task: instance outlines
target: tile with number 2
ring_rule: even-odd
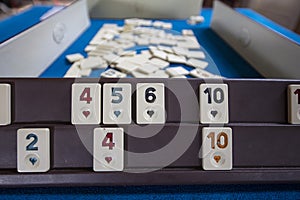
[[[47,128],[36,128],[34,129],[19,129],[17,132],[17,168],[18,172],[47,172],[50,168],[50,130]]]

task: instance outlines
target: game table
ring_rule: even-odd
[[[212,31],[209,28],[210,21],[211,17],[211,9],[203,9],[202,14],[205,18],[205,23],[198,25],[189,25],[186,20],[165,20],[173,23],[173,30],[180,32],[183,29],[192,29],[194,32],[200,43],[212,58],[217,66],[223,66],[217,69],[220,70],[220,74],[225,77],[232,78],[243,78],[241,77],[261,78],[261,75],[257,72],[224,42]],[[124,24],[123,20],[105,20],[91,19],[91,26],[77,41],[73,43],[71,47],[66,50],[44,73],[42,73],[40,77],[62,77],[70,65],[70,64],[65,61],[65,56],[69,54],[78,52],[87,55],[84,51],[85,46],[87,46],[89,42],[101,27],[105,23],[115,23],[119,25],[123,25]],[[90,77],[99,77],[99,73],[92,73]],[[211,71],[216,73],[216,69],[212,67]]]
[[[36,191],[38,194],[33,195],[38,198],[47,196],[52,197],[58,194],[64,194],[66,198],[80,197],[84,198],[97,197],[94,195],[99,193],[106,194],[100,197],[135,198],[152,198],[177,197],[196,198],[203,197],[220,198],[233,197],[227,195],[229,194],[239,198],[246,198],[249,193],[253,195],[266,195],[263,197],[270,198],[276,196],[280,198],[296,198],[299,194],[299,185],[281,186],[262,186],[263,190],[258,186],[247,186],[233,185],[231,186],[204,186],[190,186],[164,186],[161,188],[155,187],[126,187],[128,188],[116,187],[115,189],[107,188],[100,189],[98,188],[76,188],[56,189],[58,188],[49,189],[37,188],[39,189],[3,190],[1,192],[3,198],[21,198]],[[229,78],[242,78],[265,79],[254,69],[227,44],[214,33],[209,27],[211,17],[212,13],[211,9],[203,9],[201,14],[205,17],[205,22],[198,25],[191,25],[187,24],[186,20],[165,20],[173,22],[173,29],[179,31],[184,28],[193,30],[200,43],[204,48],[218,67],[222,76]],[[104,23],[115,23],[122,25],[124,20],[92,19],[90,27],[53,63],[40,75],[40,78],[62,78],[70,66],[65,57],[66,55],[79,52],[85,55],[84,48]],[[52,8],[51,6],[36,6],[18,15],[0,22],[0,41],[2,42],[23,31],[37,23],[41,15],[46,11]],[[300,36],[276,24],[253,11],[248,9],[238,9],[239,12],[273,30],[294,41],[299,44],[300,42]],[[91,78],[99,78],[100,71],[96,71],[91,74]],[[164,193],[164,189],[173,191],[175,193]],[[237,194],[234,188],[238,188],[241,192]],[[299,182],[295,176],[295,183]],[[157,197],[154,193],[161,195]],[[149,193],[151,189],[153,193]],[[219,192],[215,193],[216,189]],[[22,26],[15,26],[19,24]],[[86,193],[90,195],[85,196]]]

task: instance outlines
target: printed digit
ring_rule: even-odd
[[[211,141],[211,148],[214,149],[215,149],[215,144],[217,144],[217,146],[221,149],[225,149],[228,145],[228,135],[224,132],[219,133],[217,136],[217,143],[215,140],[215,132],[212,132],[207,135],[207,136]]]
[[[80,101],[86,101],[87,105],[88,103],[89,105],[92,100],[92,97],[90,95],[90,88],[85,88],[80,96]]]
[[[39,148],[35,146],[38,141],[38,138],[35,134],[31,133],[32,134],[28,134],[26,138],[26,140],[31,140],[29,139],[33,138],[33,141],[29,143],[26,147],[26,150],[29,151],[37,151],[38,149]]]
[[[211,148],[214,149],[215,149],[215,132],[211,132],[211,134],[210,132],[208,136],[207,136],[211,141]]]
[[[216,88],[213,92],[213,98],[214,102],[219,104],[223,102],[224,100],[224,91],[220,88]],[[208,104],[212,104],[212,89],[210,88],[206,88],[204,91],[205,94],[208,94]]]
[[[156,99],[156,95],[153,93],[156,92],[156,89],[152,87],[149,88],[148,87],[145,91],[145,100],[149,103],[154,103]]]
[[[117,99],[112,99],[112,100],[111,102],[115,104],[118,104],[122,102],[123,98],[122,94],[120,92],[124,91],[122,90],[124,89],[119,87],[117,88],[113,87],[112,90],[112,95],[113,97],[117,97]]]
[[[205,94],[208,94],[208,104],[211,104],[212,103],[211,92],[211,88],[206,88],[204,91]]]
[[[113,133],[109,132],[109,134],[108,132],[102,142],[102,146],[105,147],[109,147],[110,150],[114,149],[112,148],[115,147],[115,143],[113,143]]]
[[[217,139],[217,146],[222,149],[225,149],[228,145],[228,135],[224,132],[222,132],[218,134]]]
[[[224,100],[224,91],[220,88],[216,88],[214,91],[214,101],[219,104],[223,102]]]

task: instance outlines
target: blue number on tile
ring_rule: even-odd
[[[112,90],[112,95],[113,97],[117,97],[119,99],[112,99],[112,103],[117,104],[121,103],[123,99],[123,97],[121,93],[119,93],[123,91],[123,88],[117,87],[113,87]]]
[[[34,134],[32,133],[28,135],[27,134],[26,140],[31,140],[29,139],[33,138],[33,141],[29,143],[26,147],[26,150],[29,151],[37,151],[38,149],[39,148],[35,146],[38,141],[38,137]]]

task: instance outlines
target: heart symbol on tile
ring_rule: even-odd
[[[82,113],[87,119],[90,114],[90,111],[83,111]]]
[[[155,112],[152,110],[148,110],[147,113],[150,117],[151,119],[152,117],[153,116]]]
[[[112,161],[112,157],[105,157],[105,159],[108,164]]]
[[[33,166],[34,164],[35,166],[35,164],[37,161],[38,160],[34,157],[30,157],[29,160]]]
[[[220,159],[221,161],[221,156],[214,156],[214,161],[215,159],[216,163],[219,163]]]
[[[215,118],[218,113],[218,111],[214,110],[212,110],[211,113],[211,115]]]
[[[118,119],[119,115],[120,117],[121,111],[117,111],[119,110],[115,111],[114,110],[114,114]]]

